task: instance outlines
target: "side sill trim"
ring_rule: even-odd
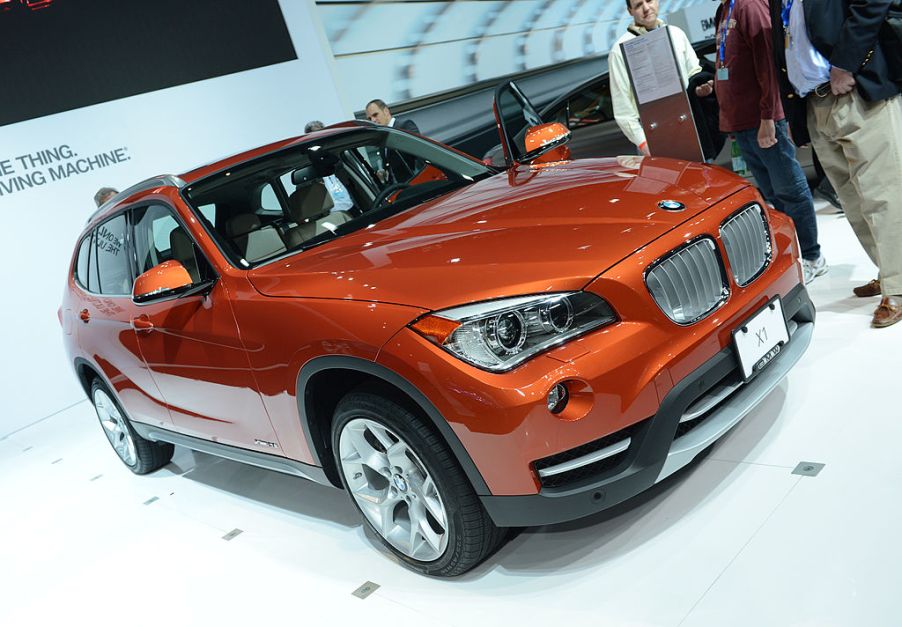
[[[328,479],[321,467],[310,465],[283,457],[257,452],[181,434],[164,429],[132,421],[132,425],[139,435],[149,440],[167,442],[201,452],[285,474],[297,476],[325,485],[334,486]]]

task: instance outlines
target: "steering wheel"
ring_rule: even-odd
[[[372,210],[375,210],[381,207],[393,193],[399,192],[411,186],[409,183],[393,183],[382,189],[373,200]]]

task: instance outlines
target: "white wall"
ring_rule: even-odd
[[[348,4],[340,0],[317,0],[317,9],[335,57],[338,82],[343,96],[357,111],[375,96],[392,103],[464,86],[474,82],[574,59],[606,55],[631,21],[624,0],[431,0],[427,1],[383,0]],[[717,5],[709,0],[660,0],[660,12],[664,20],[677,13],[683,21],[682,9],[693,8],[693,19],[706,14],[713,17]]]
[[[279,0],[298,55],[298,60],[0,127],[0,213],[5,227],[0,231],[0,344],[4,353],[0,373],[0,438],[84,398],[62,349],[57,312],[75,239],[94,208],[92,197],[97,188],[108,185],[121,189],[156,174],[177,173],[238,151],[302,133],[304,124],[315,117],[329,123],[351,118],[351,109],[342,103],[333,79],[331,55],[321,30],[312,0]],[[30,162],[16,157],[62,146],[69,146],[77,156],[65,161],[87,168],[77,160],[118,149],[124,161],[54,181],[45,167],[24,168]],[[47,182],[9,193],[17,177],[32,175],[39,169]]]

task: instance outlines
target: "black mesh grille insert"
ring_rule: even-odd
[[[557,488],[575,485],[588,479],[597,480],[617,467],[626,457],[631,449],[626,449],[620,453],[596,462],[566,472],[539,478],[543,488]],[[570,461],[600,450],[617,443],[625,439],[634,437],[645,425],[646,420],[599,439],[574,448],[536,461],[534,465],[537,471]],[[634,438],[630,448],[637,443]]]

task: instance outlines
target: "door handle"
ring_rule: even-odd
[[[132,326],[136,331],[141,332],[147,332],[153,329],[155,327],[147,315],[141,315],[136,317],[131,320]]]
[[[79,317],[83,322],[87,324],[90,320],[90,314],[88,310],[84,309],[79,312]]]

